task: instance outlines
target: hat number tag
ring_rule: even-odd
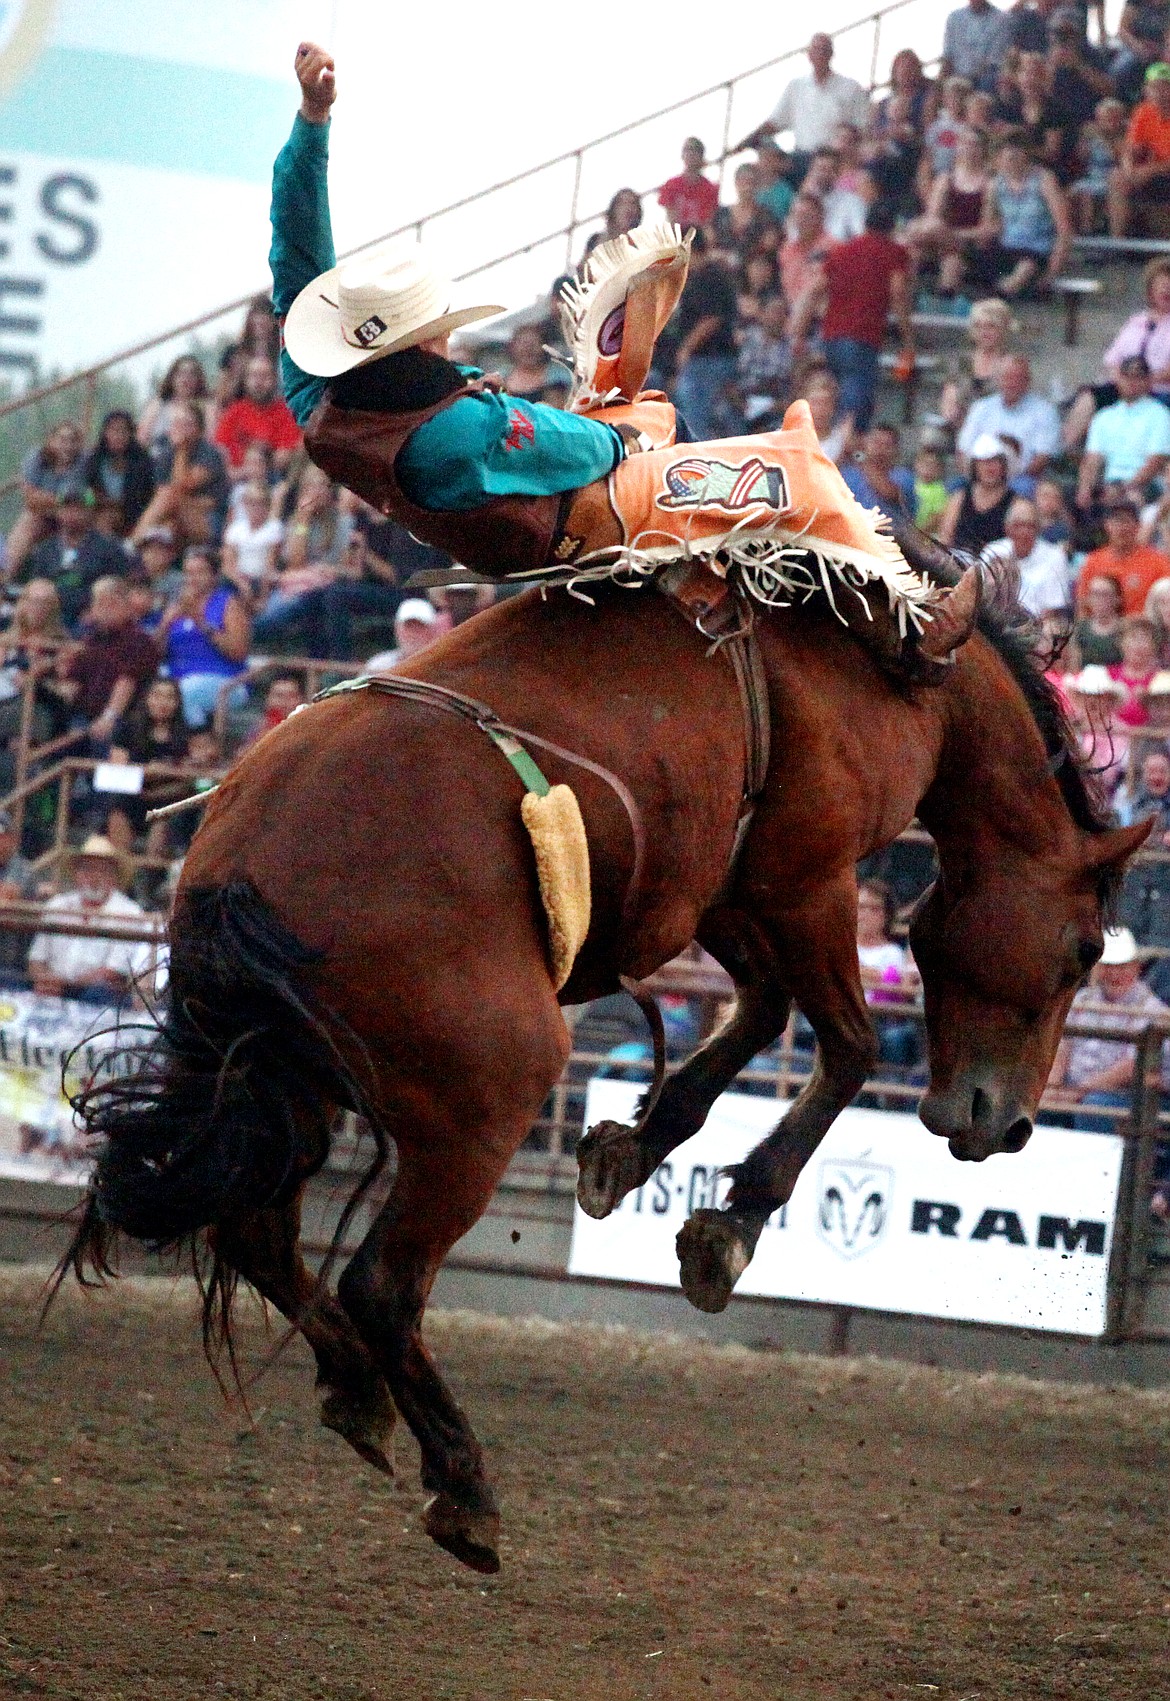
[[[356,328],[353,334],[355,340],[361,347],[366,348],[372,345],[387,328],[386,323],[376,315],[372,315]]]

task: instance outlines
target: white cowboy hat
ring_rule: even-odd
[[[1089,664],[1071,680],[1072,688],[1082,695],[1097,696],[1116,695],[1125,696],[1125,687],[1118,681],[1113,679],[1103,664]]]
[[[1104,966],[1122,966],[1138,960],[1140,954],[1134,935],[1128,928],[1121,927],[1114,929],[1107,929],[1104,933],[1104,946],[1100,961]]]
[[[999,437],[989,432],[983,432],[977,436],[969,452],[971,462],[1001,457],[1010,462],[1011,458],[1010,450]]]
[[[504,312],[501,305],[452,306],[452,286],[441,277],[418,248],[405,247],[399,238],[380,244],[318,276],[300,292],[290,308],[284,323],[284,343],[293,361],[311,376],[331,377],[466,324]]]

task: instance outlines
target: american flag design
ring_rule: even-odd
[[[720,460],[695,456],[676,461],[665,469],[662,488],[657,497],[659,506],[666,509],[694,507],[716,508],[731,512],[741,512],[753,506],[763,506],[778,512],[790,507],[787,483],[782,467],[768,464],[753,456],[737,466]]]

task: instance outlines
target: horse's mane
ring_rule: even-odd
[[[978,630],[997,653],[1021,691],[1044,742],[1052,772],[1075,824],[1087,833],[1100,834],[1111,828],[1111,814],[1097,775],[1086,762],[1060,696],[1037,660],[1044,638],[1038,624],[1020,602],[1018,571],[994,561],[983,565],[985,592],[978,620]],[[940,585],[954,585],[973,558],[946,550],[914,528],[896,525],[894,533],[908,562]]]

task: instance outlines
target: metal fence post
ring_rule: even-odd
[[[574,176],[568,225],[566,237],[565,263],[564,268],[566,272],[573,271],[573,251],[578,214],[584,150],[579,148],[574,155]]]
[[[721,191],[724,184],[726,165],[730,144],[731,125],[734,97],[735,83],[730,79],[725,86],[726,96],[721,147],[718,165],[719,169],[718,181]]]
[[[873,35],[869,84],[871,90],[875,88],[877,83],[877,72],[881,35],[882,13],[878,12],[873,15]]]
[[[1137,1039],[1129,1118],[1119,1186],[1113,1245],[1107,1279],[1107,1320],[1103,1339],[1114,1344],[1133,1337],[1140,1331],[1146,1283],[1149,1234],[1149,1205],[1156,1154],[1163,1032],[1148,1025]]]
[[[18,794],[13,810],[17,849],[21,849],[26,803],[26,799],[22,788],[27,780],[37,684],[37,673],[35,667],[30,667],[23,682],[22,689],[19,728],[16,743],[14,770],[14,789]]]

